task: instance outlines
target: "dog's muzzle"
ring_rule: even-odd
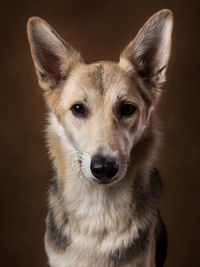
[[[119,169],[119,162],[117,158],[108,156],[104,156],[99,154],[92,156],[90,167],[92,173],[95,178],[97,178],[96,182],[97,181],[99,183],[108,183],[112,182],[115,178],[115,176],[117,173]]]

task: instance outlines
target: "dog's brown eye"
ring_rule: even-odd
[[[135,113],[136,109],[137,110],[136,106],[135,106],[131,104],[123,104],[122,106],[121,104],[120,111],[120,115],[123,116],[130,116]]]
[[[83,105],[81,104],[76,104],[72,106],[71,110],[74,115],[78,117],[84,117],[86,113],[86,111]]]

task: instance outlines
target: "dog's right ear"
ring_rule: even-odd
[[[32,56],[40,86],[46,90],[52,90],[60,86],[62,82],[66,79],[70,71],[76,63],[82,61],[80,54],[69,44],[62,39],[55,31],[52,27],[39,17],[33,17],[28,20],[27,27],[28,38],[30,43],[31,51]]]
[[[171,46],[171,40],[173,20],[173,16],[171,10],[165,9],[158,12],[151,17],[145,24],[141,29],[135,38],[129,44],[124,50],[121,55],[120,60],[120,64],[124,66],[128,69],[132,70],[137,73],[137,77],[145,84],[145,87],[149,89],[149,93],[155,98],[159,94],[160,90],[159,90],[165,81],[166,72],[168,64],[170,54]]]

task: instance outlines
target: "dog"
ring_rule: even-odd
[[[172,12],[166,8],[154,14],[145,24],[136,36],[121,53],[119,62],[102,61],[89,64],[85,64],[81,55],[68,43],[62,39],[54,29],[39,17],[33,17],[28,20],[27,29],[32,56],[40,86],[43,90],[48,109],[48,121],[46,129],[46,136],[50,157],[53,163],[54,175],[50,181],[48,193],[48,214],[46,219],[45,248],[50,266],[58,267],[160,267],[164,265],[167,253],[167,233],[157,205],[162,189],[162,183],[157,169],[153,168],[162,137],[158,115],[156,109],[162,92],[161,88],[166,79],[166,72],[170,55],[173,18]]]

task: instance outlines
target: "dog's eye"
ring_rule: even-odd
[[[120,115],[123,116],[128,116],[126,117],[130,116],[136,112],[137,108],[137,107],[131,104],[123,104],[122,106],[121,104],[120,111]]]
[[[71,110],[74,115],[78,117],[84,117],[86,115],[86,111],[83,105],[81,104],[76,104],[72,106]]]

